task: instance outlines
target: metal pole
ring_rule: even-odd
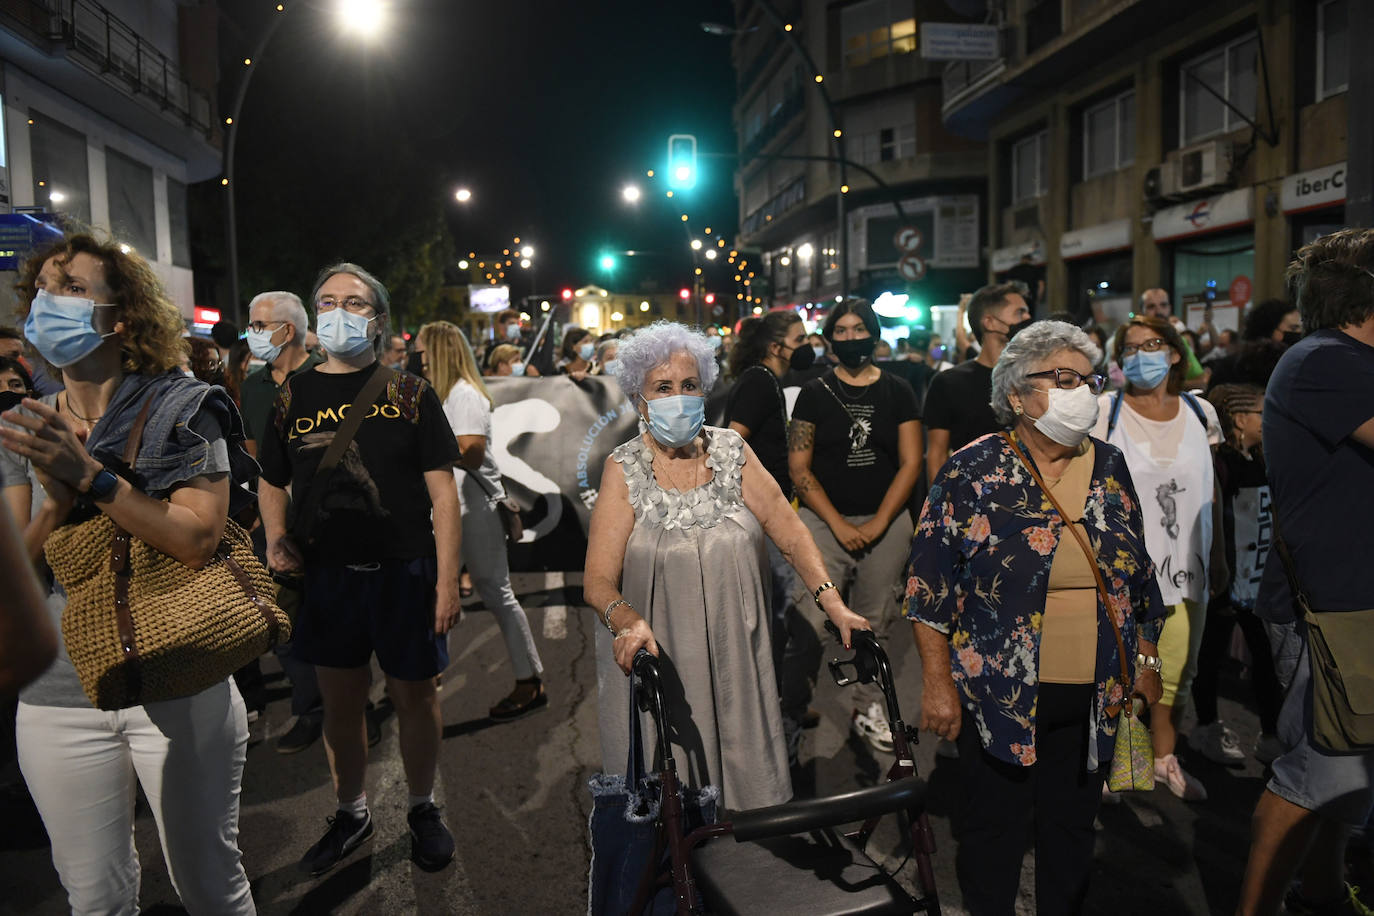
[[[1349,54],[1348,95],[1347,161],[1345,225],[1351,227],[1374,227],[1374,123],[1367,115],[1374,102],[1374,56],[1367,53]],[[1348,5],[1348,48],[1369,47],[1368,42],[1374,41],[1374,6],[1366,2],[1357,2]]]
[[[236,203],[236,187],[234,175],[234,155],[241,118],[241,112],[248,87],[268,44],[284,17],[285,9],[285,5],[273,16],[257,43],[235,95],[226,138],[223,168],[227,192],[226,210],[229,256],[229,271],[231,302],[230,309],[238,325],[242,326],[244,318],[240,298]]]

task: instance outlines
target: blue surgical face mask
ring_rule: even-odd
[[[609,360],[603,364],[603,370],[604,374],[614,376],[619,374],[621,367],[621,361],[618,358]]]
[[[818,360],[824,357],[826,353],[824,346],[813,346],[812,349],[815,355],[815,358]]]
[[[1143,390],[1152,390],[1160,384],[1168,374],[1170,369],[1170,356],[1172,351],[1166,348],[1153,352],[1139,351],[1126,357],[1122,363],[1123,375],[1132,385]]]
[[[112,308],[112,304],[98,304],[90,299],[68,296],[55,296],[44,290],[37,290],[24,326],[24,336],[50,364],[59,368],[70,366],[92,353],[114,332],[102,334],[93,329],[94,308]]]
[[[648,409],[648,428],[654,439],[667,447],[681,447],[690,443],[702,429],[705,416],[705,397],[693,395],[677,395],[648,400],[641,395]]]
[[[274,330],[267,330],[257,331],[250,328],[244,335],[253,356],[267,363],[274,363],[285,343],[273,345],[271,341],[278,331],[284,330],[284,325]]]
[[[580,345],[578,352],[579,357],[584,361],[589,361],[595,356],[595,344],[589,342]]]
[[[518,361],[511,364],[511,376],[524,376],[526,368],[524,363]]]
[[[374,319],[355,314],[344,309],[337,307],[319,316],[316,333],[320,343],[326,352],[336,357],[349,358],[360,354],[372,346],[373,336],[368,330]]]
[[[718,336],[713,335],[708,337],[712,351],[718,351],[721,349],[723,342],[722,338]]]
[[[505,335],[508,341],[518,341],[521,336],[521,329],[519,324],[512,322],[506,326]]]

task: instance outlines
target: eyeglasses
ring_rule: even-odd
[[[284,321],[250,321],[247,326],[249,330],[260,333],[270,329],[274,331],[278,328],[287,323]]]
[[[1085,375],[1068,368],[1058,368],[1032,373],[1028,373],[1026,378],[1045,378],[1054,379],[1057,388],[1073,390],[1081,385],[1087,385],[1090,391],[1095,395],[1101,394],[1104,389],[1107,380],[1105,376],[1100,374],[1093,374]]]
[[[332,296],[325,296],[317,300],[315,304],[318,313],[325,313],[331,311],[337,307],[341,307],[352,314],[366,315],[374,311],[373,305],[360,297],[350,296],[340,300]]]
[[[1169,346],[1168,341],[1157,337],[1149,339],[1138,344],[1124,344],[1119,355],[1123,358],[1133,355],[1138,351],[1151,352],[1156,352]]]

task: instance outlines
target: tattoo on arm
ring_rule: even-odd
[[[793,478],[793,490],[800,496],[819,488],[818,482],[812,474],[807,473],[803,476]]]
[[[793,419],[790,424],[789,435],[789,450],[794,451],[804,451],[811,450],[814,445],[815,424],[808,422]]]

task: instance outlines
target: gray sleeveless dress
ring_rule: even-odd
[[[679,776],[686,785],[720,787],[724,806],[737,810],[780,803],[792,797],[772,656],[766,584],[769,580],[764,532],[742,499],[743,439],[733,430],[705,427],[708,466],[714,479],[687,492],[662,489],[654,479],[652,449],[638,437],[616,448],[612,455],[623,469],[636,519],[626,547],[621,591],[651,626],[660,652],[660,666],[671,711],[670,738]],[[596,640],[599,697],[598,706],[603,767],[607,773],[624,773],[628,747],[628,679],[614,662],[610,632],[598,626]],[[642,718],[646,764],[653,770],[658,760],[653,722],[646,713]]]

